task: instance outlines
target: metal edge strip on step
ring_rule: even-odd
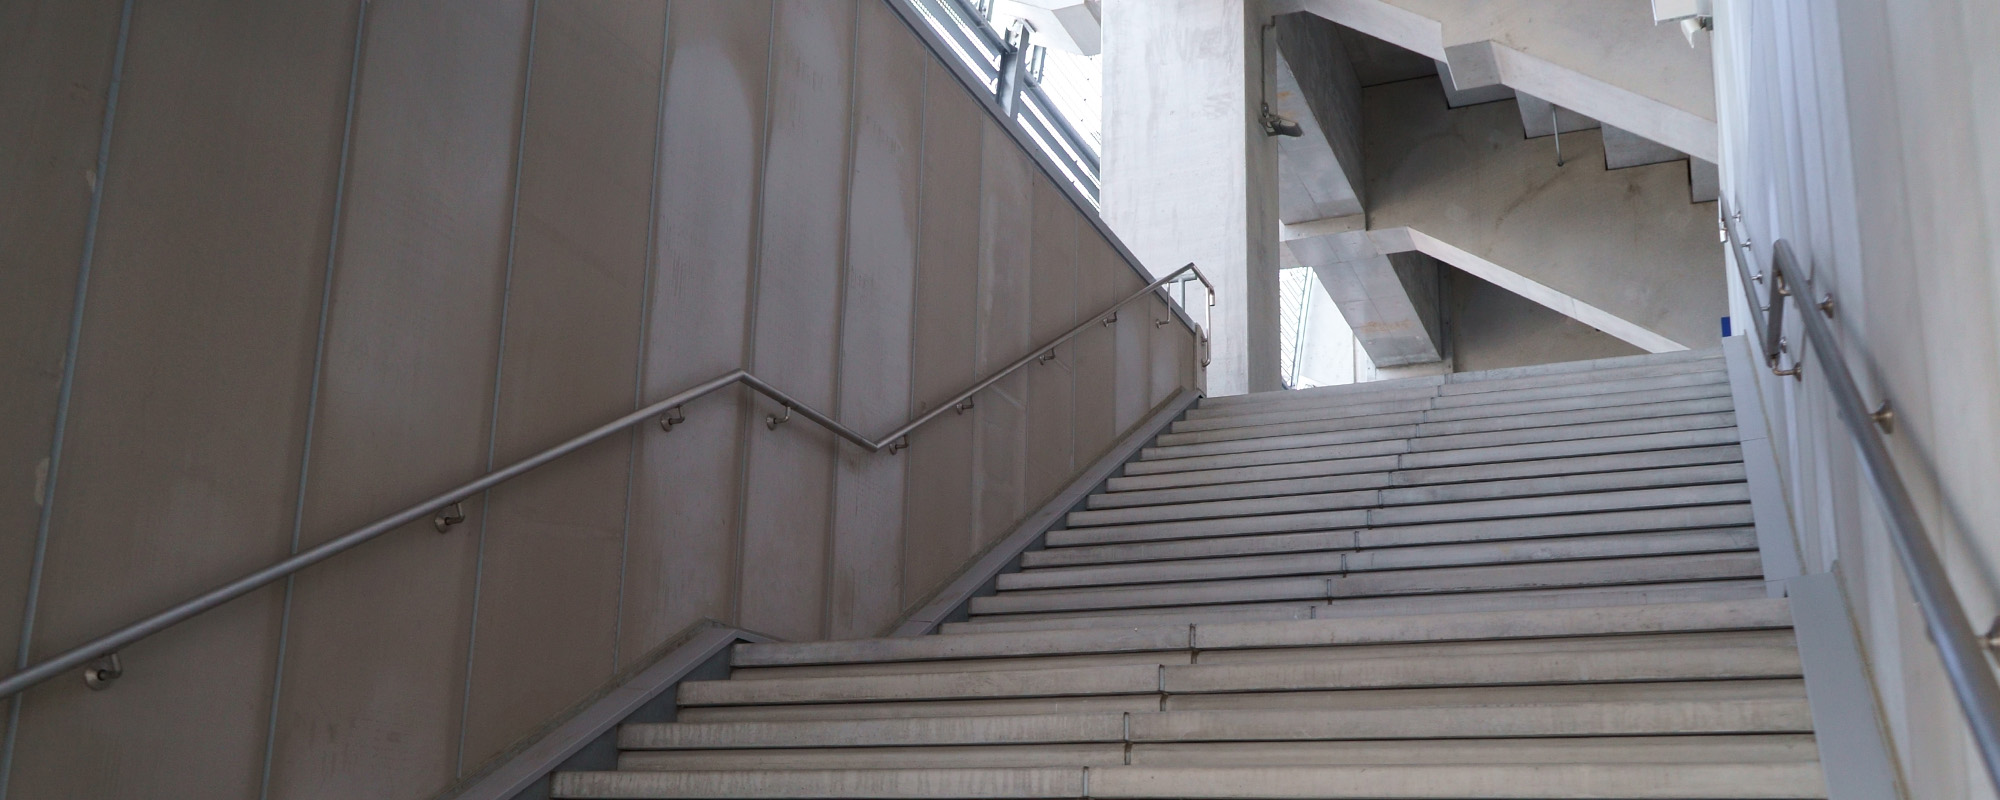
[[[515,754],[503,757],[495,766],[460,783],[463,788],[442,792],[437,797],[455,800],[512,800],[547,796],[547,782],[552,774],[561,769],[615,769],[617,726],[649,710],[660,701],[672,710],[677,685],[683,680],[702,672],[727,671],[730,648],[738,642],[769,642],[772,638],[742,629],[706,622],[654,661],[550,729]]]
[[[1104,488],[1108,480],[1121,474],[1124,466],[1200,400],[1201,393],[1185,387],[1154,410],[1113,447],[1076,476],[1067,486],[1016,525],[1013,529],[909,615],[892,631],[892,636],[918,636],[934,633],[944,622],[965,619],[973,596],[994,593],[999,574],[1019,570],[1021,554],[1040,545],[1048,531],[1061,527],[1070,512],[1084,509],[1088,496]]]

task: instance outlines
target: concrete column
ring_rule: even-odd
[[[1104,3],[1104,105],[1103,218],[1157,276],[1192,260],[1217,284],[1208,384],[1210,394],[1225,395],[1279,389],[1277,215],[1276,146],[1263,135],[1258,113],[1274,49],[1264,47],[1264,0],[1110,0]]]

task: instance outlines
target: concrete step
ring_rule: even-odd
[[[1522,708],[1575,703],[1705,703],[1808,699],[1803,680],[1796,678],[1761,679],[1454,686],[1439,687],[1178,694],[1167,695],[1158,711],[1342,711],[1481,707],[1486,708]]]
[[[1023,566],[1030,568],[1238,556],[1242,554],[1294,553],[1546,538],[1619,533],[1708,530],[1752,525],[1750,505],[1740,503],[1492,520],[1443,522],[1396,527],[1329,530],[1259,535],[1218,535],[1175,540],[1078,546],[1055,544],[1046,549],[1023,554]]]
[[[1323,602],[1302,601],[1205,606],[1176,606],[972,617],[966,621],[944,623],[943,633],[982,633],[1136,627],[1175,624],[1301,620],[1356,620],[1369,618],[1461,613],[1545,611],[1613,605],[1676,604],[1756,600],[1768,597],[1768,587],[1760,578],[1649,584],[1348,599]]]
[[[1326,574],[1432,567],[1604,559],[1638,556],[1756,550],[1757,544],[1754,528],[1735,528],[1699,531],[1604,535],[1583,537],[1425,546],[1367,551],[1343,551],[1227,557],[1159,562],[1119,563],[1092,566],[1036,568],[999,576],[998,587],[1001,591]]]
[[[1688,390],[1705,396],[1728,385],[1728,376],[1719,372],[1692,372],[1598,384],[1567,384],[1464,394],[1442,394],[1428,398],[1378,398],[1354,404],[1317,404],[1297,401],[1205,412],[1191,407],[1187,416],[1167,427],[1170,434],[1191,434],[1335,420],[1362,420],[1367,424],[1391,424],[1395,414],[1415,414],[1401,422],[1438,422],[1533,412],[1553,412],[1566,404],[1584,404],[1583,408],[1594,408],[1601,399],[1604,406],[1625,406],[1663,392]]]
[[[552,798],[1374,798],[1516,798],[1581,797],[1623,800],[1726,798],[1823,798],[1826,791],[1816,763],[1753,762],[1712,764],[1555,764],[1349,765],[1262,767],[1200,766],[1101,766],[942,768],[563,772],[554,777]]]
[[[1162,667],[1153,664],[1086,668],[932,672],[901,675],[783,678],[750,680],[687,681],[680,684],[677,700],[683,706],[778,704],[1005,698],[1030,698],[1158,693]]]
[[[1159,674],[1165,691],[1174,695],[1255,692],[1285,692],[1371,688],[1416,688],[1617,682],[1696,681],[1769,678],[1795,678],[1801,676],[1798,653],[1795,647],[1726,647],[1604,652],[1578,651],[1485,654],[1475,658],[1389,657],[1307,660],[1272,663],[1219,664],[1161,668]]]
[[[1162,504],[1271,497],[1388,488],[1394,484],[1393,472],[1369,472],[1364,473],[1256,482],[1093,494],[1089,496],[1086,505],[1089,510],[1098,510]]]
[[[1045,698],[1005,698],[905,701],[814,703],[772,705],[700,706],[683,708],[677,715],[678,722],[698,723],[872,720],[991,716],[1036,716],[1069,714],[1154,712],[1160,709],[1159,694],[1098,695]]]
[[[777,678],[832,677],[916,674],[938,672],[995,671],[1116,667],[1142,664],[1155,666],[1192,663],[1191,652],[1184,643],[1168,649],[1121,653],[1093,653],[1009,656],[980,658],[903,661],[870,661],[812,665],[736,668],[730,672],[730,680],[757,680]],[[1189,635],[1188,627],[1180,626],[1183,639]]]
[[[1795,734],[1701,736],[1308,742],[1241,742],[1140,744],[1129,747],[1131,765],[1186,766],[1190,765],[1253,766],[1500,764],[1594,764],[1817,763],[1817,746],[1812,736]],[[1109,766],[1126,764],[1127,748],[1121,744],[962,746],[893,748],[829,748],[626,752],[619,757],[620,770],[856,769],[970,767]]]
[[[1264,481],[1212,484],[1148,490],[1112,491],[1089,496],[1086,508],[1093,510],[1185,502],[1192,502],[1460,483],[1723,464],[1738,464],[1742,462],[1740,445],[1718,446],[1500,463],[1414,470],[1399,470]]]
[[[1742,449],[1738,444],[1706,446],[1504,462],[1399,470],[1389,473],[1391,485],[1397,487],[1434,485],[1553,476],[1579,475],[1634,470],[1659,469],[1720,464],[1742,464]]]
[[[1644,798],[1822,798],[1826,791],[1817,763],[1721,763],[1707,764],[1384,765],[1296,767],[1255,767],[1137,766],[1090,768],[1089,788],[1093,798],[1467,798],[1599,798],[1625,800]]]
[[[1541,387],[1552,385],[1588,385],[1723,369],[1723,361],[1718,347],[1705,357],[1536,373],[1520,372],[1486,371],[1390,380],[1299,390],[1278,391],[1204,398],[1195,409],[1207,413],[1290,404],[1351,405],[1380,398],[1454,394]]]
[[[1186,766],[1211,764],[1240,767],[1301,766],[1341,764],[1370,765],[1404,764],[1417,765],[1466,764],[1580,764],[1817,763],[1818,749],[1813,736],[1796,734],[1635,737],[1304,742],[1235,742],[1134,744],[1129,751],[1132,765]]]
[[[1537,614],[1520,614],[1510,610],[1390,616],[1372,618],[1283,621],[1245,621],[1197,625],[1193,645],[1206,652],[1284,647],[1358,646],[1391,643],[1476,641],[1595,636],[1621,636],[1691,632],[1783,630],[1791,626],[1791,616],[1787,599],[1760,597],[1756,599],[1684,603],[1624,604],[1608,599],[1605,603],[1582,608],[1552,608]]]
[[[746,643],[733,646],[731,664],[740,673],[748,668],[901,661],[920,661],[993,658],[1005,656],[1036,656],[1140,652],[1185,648],[1190,644],[1191,632],[1184,626],[1163,626],[1122,631],[1090,631],[1063,633],[1042,633],[1031,636],[1008,634],[905,637],[797,642]]]
[[[1704,630],[1657,633],[1615,633],[1528,638],[1518,637],[1433,641],[1419,640],[1311,646],[1244,647],[1199,652],[1199,665],[1277,664],[1387,658],[1467,660],[1502,655],[1545,655],[1570,652],[1631,652],[1731,648],[1796,648],[1795,634],[1788,628],[1749,630]],[[1194,661],[1170,666],[1197,665]],[[1327,623],[1322,620],[1301,622]]]
[[[1664,365],[1687,361],[1720,359],[1720,347],[1660,354],[1651,354],[1458,373],[1446,375],[1391,379],[1362,383],[1204,398],[1201,407],[1216,407],[1255,404],[1288,397],[1339,398],[1390,390],[1438,386],[1448,383],[1467,383],[1556,374],[1592,373],[1597,370]]]
[[[1410,452],[1398,460],[1399,469],[1405,470],[1560,458],[1599,454],[1622,453],[1738,444],[1736,428],[1732,425],[1687,430],[1497,446],[1468,446],[1461,449],[1445,448]],[[1704,415],[1696,418],[1681,418],[1696,421],[1717,421],[1712,417]]]
[[[1790,628],[1769,629],[1591,633],[1527,638],[1520,636],[1437,641],[1415,638],[1365,643],[1300,646],[1296,645],[1252,646],[1200,651],[1201,665],[1393,657],[1473,658],[1497,654],[1731,647],[1796,647]],[[841,677],[885,677],[947,673],[996,672],[1140,666],[1166,667],[1195,665],[1195,650],[1185,648],[1135,653],[914,661],[862,661],[847,663],[734,669],[730,681]],[[1028,639],[1033,632],[1008,634]]]
[[[1652,353],[1587,360],[1541,364],[1456,373],[1446,376],[1447,383],[1463,383],[1539,375],[1587,372],[1596,370],[1651,365],[1662,365],[1679,362],[1720,359],[1722,355],[1721,346],[1660,353]]]
[[[1484,592],[1761,578],[1761,561],[1754,553],[1651,556],[1572,562],[1557,562],[1363,572],[1318,577],[1272,578],[1166,583],[1126,587],[1019,590],[971,599],[971,613],[977,615],[1134,609],[1150,607],[1323,600],[1406,595]]]
[[[1171,711],[1130,715],[1129,737],[1132,742],[1215,741],[1369,740],[1427,738],[1479,738],[1525,736],[1599,736],[1693,734],[1807,733],[1811,732],[1810,714],[1803,697],[1787,699],[1742,699],[1726,701],[1657,701],[1589,702],[1519,706],[1447,706],[1410,708],[1356,709]]]
[[[1601,385],[1634,380],[1690,374],[1703,374],[1724,371],[1725,365],[1719,349],[1713,357],[1660,364],[1642,364],[1614,368],[1596,369],[1578,373],[1559,373],[1525,374],[1512,377],[1484,376],[1474,380],[1448,380],[1440,389],[1441,396],[1446,396],[1560,386]]]
[[[1365,491],[1336,492],[1200,501],[1187,496],[1186,490],[1163,490],[1153,495],[1162,503],[1070,512],[1065,524],[1075,527],[1286,513],[1378,506],[1394,506],[1577,494],[1646,488],[1663,488],[1741,482],[1747,478],[1743,464],[1736,463],[1460,483],[1431,486],[1414,486]]]
[[[1140,453],[1141,460],[1160,460],[1279,450],[1373,441],[1382,438],[1420,438],[1543,428],[1559,428],[1592,422],[1614,422],[1729,412],[1735,406],[1727,395],[1716,398],[1637,404],[1512,416],[1484,416],[1470,420],[1450,420],[1383,426],[1307,434],[1276,434],[1199,443],[1145,448]]]
[[[977,744],[1044,744],[1122,742],[1354,740],[1505,737],[1784,733],[1810,733],[1810,715],[1803,697],[1749,697],[1724,700],[1649,700],[1485,706],[1479,705],[1297,710],[1222,710],[883,719],[630,724],[620,727],[617,744],[623,750],[686,750],[822,747],[939,746]]]
[[[1084,769],[1080,767],[945,768],[651,771],[557,772],[552,783],[551,797],[561,798],[1084,798]]]
[[[1418,436],[1414,426],[1380,429],[1382,439],[1346,443],[1281,447],[1218,455],[1143,459],[1126,464],[1125,472],[1127,476],[1352,458],[1452,450],[1482,449],[1734,427],[1735,419],[1731,411],[1534,428],[1512,429],[1477,433]],[[1489,458],[1481,460],[1520,460],[1509,458]]]
[[[896,701],[1022,699],[1123,695],[1171,695],[1568,684],[1738,680],[1800,677],[1797,647],[1788,642],[1783,646],[1722,645],[1640,649],[1624,648],[1541,649],[1529,652],[1489,652],[1453,657],[1430,654],[1357,653],[1322,650],[1286,653],[1294,660],[1167,666],[1163,665],[995,671],[951,671],[914,674],[683,682],[677,699],[682,707],[819,704],[855,704]]]
[[[1566,426],[1580,424],[1728,412],[1733,411],[1733,400],[1725,393],[1717,396],[1638,403],[1434,421],[1404,420],[1409,415],[1384,415],[1365,418],[1371,420],[1395,419],[1378,426],[1347,427],[1321,432],[1275,430],[1286,426],[1262,426],[1215,431],[1210,441],[1177,444],[1165,442],[1142,449],[1141,458],[1147,460],[1169,459],[1359,442],[1385,438],[1425,437]],[[1225,438],[1222,433],[1237,434]]]
[[[1689,506],[1748,503],[1748,488],[1744,483],[1655,488],[1405,506],[1376,507],[1084,527],[1051,531],[1044,537],[1048,548],[1224,536],[1422,524],[1464,520],[1523,518]],[[1247,504],[1269,501],[1220,501]]]
[[[1167,446],[1395,425],[1505,417],[1596,408],[1606,408],[1666,402],[1705,399],[1728,396],[1729,388],[1725,381],[1681,387],[1509,403],[1499,403],[1354,416],[1342,416],[1246,426],[1211,426],[1161,434],[1156,444]]]
[[[749,749],[745,750],[634,751],[620,754],[618,761],[619,770],[668,771],[731,770],[882,769],[1096,766],[1124,765],[1126,746],[1121,743],[1093,743],[1087,744],[856,748]],[[1782,746],[1772,745],[1761,748],[1778,756],[1786,752]],[[1765,760],[1784,760],[1774,757]]]
[[[1591,382],[1558,382],[1535,385],[1487,385],[1441,386],[1428,396],[1422,392],[1394,392],[1355,398],[1341,403],[1300,397],[1280,398],[1261,404],[1189,409],[1186,416],[1168,429],[1173,433],[1340,418],[1502,404],[1513,404],[1564,398],[1612,396],[1715,384],[1727,381],[1718,359],[1714,368]]]
[[[1747,631],[1758,632],[1785,631],[1792,622],[1787,599],[1760,598],[1742,601],[1639,605],[1613,605],[1551,610],[1530,616],[1508,612],[1478,612],[1333,620],[1209,621],[1116,629],[978,633],[809,642],[744,643],[733,646],[731,679],[797,675],[769,670],[861,665],[871,666],[952,664],[956,670],[965,664],[1050,663],[1049,659],[1136,655],[1154,658],[1165,652],[1200,648],[1209,659],[1231,651],[1267,651],[1273,648],[1359,647],[1376,645],[1445,642],[1577,639],[1581,637],[1633,637]]]
[[[1192,624],[1226,622],[1307,620],[1313,618],[1315,607],[1323,604],[1307,601],[1303,602],[1153,609],[1115,610],[1103,613],[1020,615],[1000,617],[973,617],[963,621],[947,622],[940,626],[941,634],[1000,633],[1059,631],[1086,631],[1107,628],[1148,627],[1162,625],[1178,625],[1185,627]]]
[[[963,745],[986,744],[1046,744],[1126,741],[1127,712],[1043,715],[744,722],[627,724],[619,729],[618,746],[624,750],[667,749],[732,749],[782,747]]]
[[[1665,433],[1548,442],[1537,444],[1433,452],[1389,453],[1251,467],[1230,467],[1143,474],[1132,473],[1107,480],[1107,490],[1115,492],[1226,484],[1376,472],[1498,464],[1600,455],[1646,453],[1668,450],[1738,445],[1737,431],[1732,427]],[[1375,449],[1399,449],[1392,446],[1380,446]]]

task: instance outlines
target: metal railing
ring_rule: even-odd
[[[974,76],[995,99],[1004,113],[1018,123],[1074,185],[1094,204],[1099,202],[1101,188],[1098,154],[1081,133],[1060,113],[1027,65],[1031,41],[1025,32],[1017,42],[993,28],[983,14],[963,0],[903,0],[938,32],[946,47],[974,72]]]
[[[314,547],[222,585],[1,679],[0,698],[8,697],[71,670],[87,665],[82,678],[93,688],[105,688],[122,673],[115,654],[127,646],[428,515],[441,533],[464,518],[455,507],[472,497],[584,447],[635,426],[655,420],[666,431],[685,419],[683,405],[739,383],[783,405],[784,416],[766,415],[766,426],[773,430],[791,419],[794,412],[873,454],[886,449],[892,454],[908,446],[905,435],[949,410],[968,411],[971,397],[1030,363],[1047,363],[1055,348],[1093,328],[1115,322],[1118,309],[1157,291],[1168,303],[1172,301],[1162,288],[1190,273],[1209,290],[1203,325],[1193,330],[1194,366],[1205,366],[1205,349],[1215,297],[1213,284],[1191,262],[1108,307],[1067,331],[880,438],[870,439],[742,369],[733,370],[614,419],[556,445]]]
[[[1859,452],[1861,464],[1882,503],[1891,541],[1922,616],[1928,636],[1938,649],[1949,682],[1967,721],[1990,778],[2000,784],[2000,688],[1986,654],[1994,648],[2000,620],[1983,634],[1974,627],[1950,585],[1949,577],[1883,440],[1882,433],[1892,430],[1893,417],[1887,401],[1870,410],[1839,350],[1831,322],[1837,307],[1833,293],[1817,289],[1785,240],[1774,240],[1768,270],[1753,273],[1751,242],[1740,235],[1741,217],[1724,198],[1720,206],[1725,236],[1737,257],[1738,272],[1767,367],[1775,374],[1803,381],[1804,353],[1793,353],[1783,333],[1786,298],[1808,303],[1797,310],[1806,340],[1800,347],[1813,351],[1841,418]],[[1765,288],[1765,300],[1758,300],[1758,286]],[[1789,354],[1791,366],[1780,367]]]

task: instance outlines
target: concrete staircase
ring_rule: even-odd
[[[1825,798],[1787,600],[1766,596],[1722,358],[1711,350],[1213,399],[1192,410],[1035,551],[940,635],[909,638],[736,645],[730,680],[682,683],[676,722],[623,727],[619,771],[557,774],[557,798],[1292,798]]]

